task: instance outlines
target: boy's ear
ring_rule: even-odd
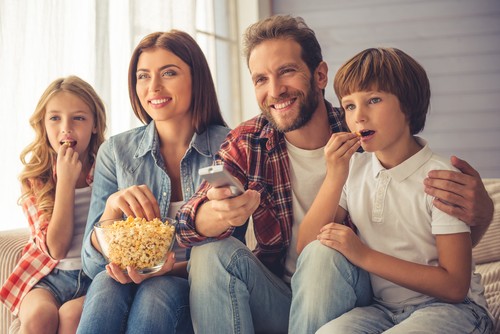
[[[315,76],[315,80],[317,84],[319,89],[325,89],[328,83],[328,66],[325,61],[321,61],[319,65],[317,67],[314,74]]]

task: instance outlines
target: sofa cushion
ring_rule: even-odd
[[[500,261],[500,179],[483,179],[484,184],[489,194],[493,201],[495,206],[493,220],[490,226],[478,245],[473,248],[473,256],[477,264],[486,263],[496,261]]]
[[[476,271],[481,274],[482,278],[482,283],[485,289],[484,294],[487,300],[489,310],[492,315],[494,319],[494,323],[495,327],[493,333],[500,333],[500,262],[493,262],[476,266]]]

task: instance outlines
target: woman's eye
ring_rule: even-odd
[[[137,79],[139,80],[144,79],[148,77],[147,74],[143,73],[139,73],[138,75],[137,73]]]
[[[171,70],[170,70],[163,72],[163,74],[161,75],[168,77],[170,77],[176,75],[176,72]]]

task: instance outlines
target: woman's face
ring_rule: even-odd
[[[191,117],[190,109],[192,93],[192,83],[190,67],[178,57],[171,52],[161,48],[154,48],[143,51],[138,60],[136,75],[137,80],[136,87],[136,91],[142,106],[148,114],[156,123],[164,121],[179,121],[182,119]]]

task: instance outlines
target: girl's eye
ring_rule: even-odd
[[[58,116],[52,116],[48,119],[51,121],[56,121],[60,119],[60,117]]]
[[[380,98],[376,97],[370,99],[370,103],[375,104],[375,103],[379,103],[381,100]]]
[[[80,121],[84,121],[85,119],[85,117],[81,116],[77,116],[73,119]]]

